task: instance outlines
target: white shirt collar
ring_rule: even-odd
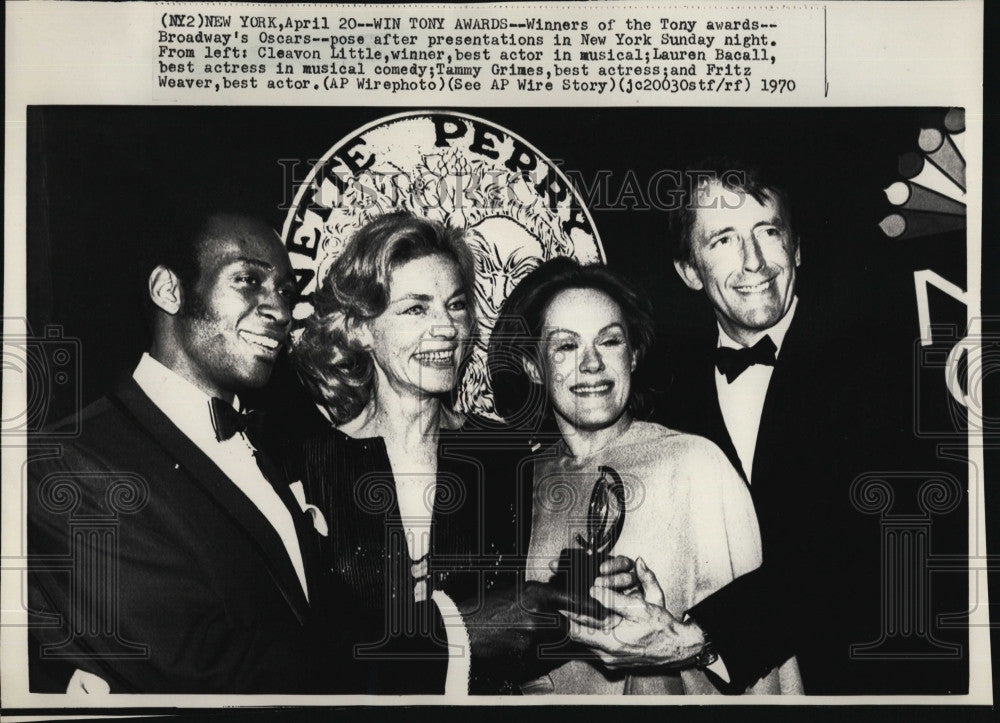
[[[751,336],[748,346],[752,346],[764,336],[768,335],[774,343],[779,354],[799,301],[795,295],[787,313],[771,328],[756,333]],[[722,326],[717,324],[718,330],[718,347],[743,348],[744,345],[734,340],[723,330]]]
[[[142,390],[185,435],[197,442],[216,441],[214,429],[212,425],[210,407],[211,397],[189,381],[152,357],[148,353],[144,353],[133,374],[133,378]],[[234,407],[239,411],[240,403],[238,398],[234,398]]]

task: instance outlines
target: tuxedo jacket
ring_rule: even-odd
[[[807,694],[958,692],[967,684],[961,664],[863,659],[850,655],[850,645],[876,641],[882,635],[880,519],[860,509],[851,499],[851,483],[867,471],[919,469],[927,463],[913,437],[910,409],[892,409],[887,400],[888,379],[880,370],[888,365],[902,384],[909,384],[906,372],[885,359],[877,348],[878,334],[835,328],[801,300],[779,353],[766,394],[755,451],[750,489],[760,524],[764,562],[758,570],[737,579],[688,611],[707,633],[721,654],[736,690],[743,688],[792,655],[797,656]],[[721,414],[715,380],[714,339],[677,356],[665,398],[659,405],[664,424],[707,437],[720,446],[742,475],[743,469]]]
[[[105,678],[113,692],[162,693],[306,693],[351,691],[365,673],[351,663],[350,615],[318,560],[319,536],[275,468],[264,471],[294,518],[309,589],[308,601],[279,535],[259,510],[219,468],[160,411],[130,377],[111,394],[82,411],[82,433],[70,442],[50,447],[40,438],[33,440],[28,469],[29,634],[30,689],[37,692],[63,692],[74,668]]]

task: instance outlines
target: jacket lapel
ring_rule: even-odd
[[[701,360],[693,366],[690,372],[690,380],[692,392],[690,396],[691,414],[698,417],[697,429],[690,430],[705,437],[717,444],[744,480],[748,481],[737,451],[726,426],[719,401],[714,358],[714,346],[704,351]]]
[[[310,602],[315,600],[315,591],[319,589],[321,564],[320,547],[320,535],[316,530],[310,514],[302,509],[292,492],[286,474],[275,465],[263,451],[257,451],[257,460],[262,472],[275,490],[292,517],[302,560]],[[293,589],[301,590],[296,574],[294,578],[295,585]],[[284,559],[288,556],[279,538]],[[293,576],[295,569],[291,567]]]
[[[321,555],[320,536],[314,526],[311,516],[300,508],[298,504],[287,485],[279,483],[275,487],[279,495],[289,509],[294,521],[303,563],[309,595],[310,606],[315,602],[322,583],[321,578],[321,572],[323,568],[323,559]]]
[[[309,606],[282,540],[273,526],[247,497],[197,445],[193,442],[147,397],[131,378],[119,385],[112,397],[148,436],[187,473],[189,478],[209,494],[219,506],[246,534],[261,554],[270,577],[278,587],[300,622],[305,622],[309,612]],[[300,511],[289,491],[283,495],[279,484],[276,489],[296,521],[296,529],[301,537]]]
[[[803,317],[802,301],[800,297],[799,306],[783,341],[764,401],[754,454],[755,479],[770,480],[779,476],[772,471],[788,464],[788,456],[796,451],[789,448],[791,439],[802,439],[802,426],[816,414],[802,415],[803,406],[809,407],[806,397],[817,387],[803,376],[811,367],[810,359],[806,355],[814,356],[821,353],[808,339],[809,319]]]

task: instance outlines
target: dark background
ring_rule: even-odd
[[[944,110],[893,109],[485,109],[467,110],[517,134],[591,185],[603,170],[609,173],[591,213],[610,265],[623,271],[650,294],[659,319],[660,341],[643,370],[654,387],[666,386],[656,373],[676,345],[700,334],[715,334],[708,304],[681,284],[670,263],[665,214],[648,192],[647,185],[659,170],[679,168],[713,153],[767,163],[791,192],[795,226],[802,239],[801,296],[833,312],[831,335],[865,327],[878,335],[877,352],[900,355],[886,360],[912,392],[914,344],[919,335],[912,272],[927,267],[965,288],[965,233],[902,240],[886,238],[876,225],[891,209],[881,189],[900,178],[896,166],[898,154],[915,150],[920,125],[939,122]],[[184,196],[251,201],[279,230],[295,188],[278,159],[301,159],[295,179],[305,178],[310,162],[364,124],[400,109],[204,107],[46,107],[28,108],[28,312],[32,330],[39,335],[47,324],[60,324],[66,337],[80,339],[82,403],[98,398],[122,370],[131,370],[148,341],[139,300],[146,280],[137,271],[137,254],[158,217]],[[963,306],[931,289],[933,322],[964,326]],[[56,397],[47,413],[49,423],[73,410],[74,400]],[[273,386],[288,394],[283,363]]]
[[[913,271],[928,268],[965,289],[966,244],[964,231],[902,241],[885,237],[876,224],[892,210],[881,190],[899,178],[897,157],[916,148],[920,127],[940,123],[945,109],[671,109],[461,109],[515,133],[590,185],[602,171],[611,172],[590,210],[608,261],[650,293],[661,338],[642,368],[644,382],[668,394],[672,381],[664,371],[677,347],[715,334],[714,320],[705,299],[685,288],[672,268],[664,210],[655,207],[646,184],[659,170],[680,169],[706,156],[722,154],[768,165],[789,193],[802,249],[799,290],[802,303],[824,310],[830,336],[852,346],[860,369],[874,380],[875,407],[901,427],[913,426],[922,436],[920,459],[900,450],[899,469],[942,470],[965,482],[968,468],[959,461],[938,459],[938,443],[963,446],[964,427],[944,384],[943,356],[964,333],[965,307],[931,288],[931,319],[942,327],[934,347],[920,349]],[[34,334],[55,323],[66,338],[79,340],[80,376],[73,384],[53,388],[43,421],[51,422],[75,410],[74,384],[85,404],[99,397],[121,374],[130,372],[149,343],[139,299],[146,282],[137,260],[159,218],[183,197],[252,201],[279,230],[295,189],[278,159],[301,159],[295,179],[305,178],[310,162],[365,124],[400,110],[392,108],[112,107],[47,107],[28,108],[28,314]],[[266,408],[273,423],[293,436],[312,430],[319,418],[282,358],[268,388],[248,398],[252,405]],[[965,503],[936,520],[931,553],[967,556]],[[936,612],[958,614],[968,609],[964,569],[933,573],[933,585],[956,593],[937,598]],[[965,642],[961,619],[934,633],[944,640]]]

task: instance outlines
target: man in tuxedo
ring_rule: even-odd
[[[82,411],[80,436],[58,447],[46,446],[44,433],[31,441],[28,517],[30,636],[30,689],[34,692],[287,693],[380,692],[369,688],[374,668],[353,661],[351,615],[319,560],[318,546],[326,525],[262,451],[255,416],[242,410],[238,394],[265,385],[288,338],[295,287],[290,261],[277,236],[265,223],[243,213],[180,213],[147,278],[153,341],[132,374],[107,395]],[[403,643],[408,655],[439,648],[447,636],[438,613],[427,647],[415,640]],[[433,673],[444,689],[448,652],[416,662],[424,679]]]
[[[859,509],[851,498],[851,483],[866,472],[912,464],[912,427],[899,423],[879,405],[881,382],[864,362],[852,357],[860,345],[844,342],[844,335],[863,340],[869,359],[878,359],[877,332],[859,331],[855,320],[822,313],[820,298],[799,299],[798,274],[803,255],[785,192],[751,168],[721,165],[691,180],[671,221],[674,265],[685,285],[709,298],[717,324],[714,343],[677,354],[662,420],[669,426],[709,438],[723,450],[749,486],[759,520],[763,549],[763,566],[708,596],[679,618],[655,604],[644,604],[602,588],[599,599],[623,615],[625,623],[610,637],[577,622],[570,634],[595,648],[608,665],[619,668],[640,665],[704,666],[724,691],[739,692],[794,654],[797,658],[806,694],[947,692],[954,689],[955,677],[939,676],[923,661],[861,659],[851,653],[851,645],[870,643],[882,636],[879,520]],[[644,571],[644,588],[656,590],[655,577]]]

